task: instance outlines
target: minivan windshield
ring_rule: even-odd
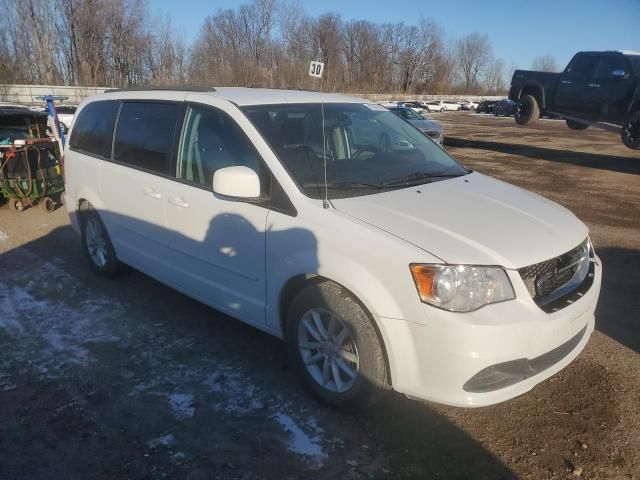
[[[322,107],[319,103],[247,106],[241,108],[264,137],[304,194],[312,198],[323,198],[325,185],[324,163],[326,159],[326,182],[329,198],[341,198],[373,194],[381,191],[423,184],[464,175],[469,172],[419,130],[380,105],[353,103],[324,103],[324,130]]]

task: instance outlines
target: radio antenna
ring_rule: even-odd
[[[323,147],[323,162],[324,184],[324,189],[323,208],[328,209],[330,205],[328,197],[327,172],[326,140],[325,125],[324,103],[323,94],[323,85],[322,76],[324,68],[324,63],[315,61],[311,61],[310,66],[309,75],[314,78],[314,85],[315,83],[315,78],[320,78],[321,112],[322,129]]]

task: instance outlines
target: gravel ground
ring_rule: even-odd
[[[517,127],[513,120],[456,112],[432,116],[444,122],[448,149],[468,167],[530,189],[567,206],[587,223],[604,266],[603,289],[597,315],[597,329],[584,352],[571,365],[524,396],[496,406],[470,410],[416,402],[394,394],[361,416],[347,416],[311,401],[289,367],[282,343],[173,291],[133,270],[112,281],[93,276],[80,254],[80,246],[63,209],[48,215],[37,207],[17,215],[4,206],[0,214],[0,479],[100,478],[271,479],[397,478],[490,479],[532,478],[640,479],[640,176],[640,153],[625,149],[614,134],[591,129],[581,132],[570,131],[563,122],[542,120],[532,127]]]

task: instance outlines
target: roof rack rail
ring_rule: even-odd
[[[105,93],[125,92],[130,91],[178,91],[201,92],[214,92],[217,90],[212,87],[186,86],[152,86],[150,87],[141,87],[121,88],[117,88],[105,90],[104,94]]]

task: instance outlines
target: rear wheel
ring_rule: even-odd
[[[587,129],[589,125],[587,124],[582,123],[567,119],[566,118],[566,123],[567,127],[573,130],[583,130]]]
[[[623,124],[621,134],[622,140],[625,146],[632,149],[636,150],[640,149],[640,110],[631,115]]]
[[[441,113],[446,111],[447,109],[445,107],[441,107],[440,110]]]
[[[286,335],[289,356],[306,385],[317,399],[325,403],[352,411],[363,409],[378,399],[383,391],[388,389],[384,357],[382,347],[368,314],[351,294],[335,283],[327,281],[306,288],[299,293],[292,302],[287,316]]]
[[[515,116],[516,122],[521,125],[529,125],[535,123],[540,116],[540,110],[536,98],[531,95],[523,95],[519,100]]]
[[[95,272],[102,276],[108,277],[113,276],[119,272],[121,264],[117,259],[114,248],[102,221],[95,210],[85,210],[82,215],[81,220],[81,231],[83,248],[90,265]]]
[[[54,200],[50,197],[44,197],[41,203],[42,207],[46,212],[50,213],[54,211],[56,205]]]

